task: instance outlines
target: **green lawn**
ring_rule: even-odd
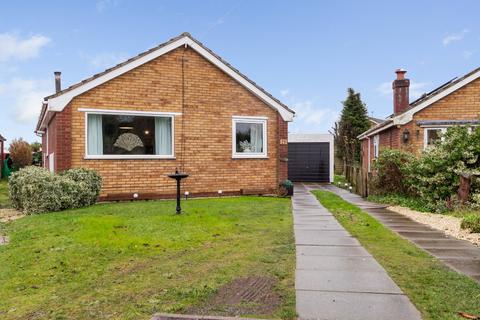
[[[469,278],[452,271],[427,253],[391,231],[358,207],[347,202],[340,197],[328,191],[314,191],[315,195],[324,206],[333,213],[337,219],[376,259],[382,265],[397,284],[408,296],[421,312],[424,319],[462,319],[455,314],[458,312],[467,312],[479,315],[480,311],[480,285]]]
[[[154,312],[186,312],[194,306],[208,305],[218,289],[236,279],[249,276],[270,277],[278,281],[272,291],[280,296],[278,307],[268,314],[241,314],[245,316],[295,318],[294,268],[295,260],[290,203],[289,199],[253,197],[189,200],[183,202],[184,214],[174,215],[174,201],[162,201],[100,204],[87,208],[62,212],[28,216],[1,226],[10,237],[10,244],[0,247],[0,319],[149,319]]]
[[[9,196],[8,195],[8,185],[7,180],[0,180],[0,209],[2,208],[6,208],[10,206]]]

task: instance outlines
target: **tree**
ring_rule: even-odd
[[[337,148],[337,156],[344,160],[344,163],[350,165],[360,162],[361,148],[360,142],[357,138],[358,135],[369,129],[370,125],[367,113],[366,105],[362,101],[359,93],[355,92],[352,88],[348,88],[347,92],[348,94],[346,100],[342,102],[343,107],[339,121],[335,125],[334,129],[335,141]]]
[[[21,138],[17,139],[13,139],[11,143],[9,149],[10,156],[13,162],[13,166],[16,170],[32,164],[32,149],[29,143],[25,141]]]

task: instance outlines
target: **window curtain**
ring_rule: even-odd
[[[87,124],[88,124],[87,133],[87,139],[88,155],[103,155],[103,143],[102,120],[102,115],[98,114],[89,114]]]
[[[253,124],[250,129],[251,143],[253,148],[252,152],[261,153],[263,148],[263,140],[262,136],[263,134],[262,125],[260,124]]]
[[[156,117],[155,120],[155,149],[157,155],[172,155],[172,127],[171,118],[161,117]]]

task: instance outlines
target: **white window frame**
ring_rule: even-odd
[[[380,138],[378,134],[373,137],[374,160],[375,158],[376,160],[379,156],[379,142]]]
[[[239,116],[232,116],[232,158],[236,159],[261,158],[268,158],[268,151],[267,147],[268,145],[267,126],[267,122],[268,118],[266,117]],[[240,153],[236,152],[236,123],[245,123],[262,124],[263,140],[263,153]]]
[[[444,135],[446,132],[448,128],[449,127],[425,127],[424,130],[424,150],[428,148],[428,131],[435,130],[441,130],[442,135],[440,140],[443,141],[444,141]]]
[[[130,159],[176,159],[175,154],[175,122],[174,120],[176,115],[181,115],[181,113],[165,112],[147,112],[141,111],[119,110],[93,109],[88,109],[80,108],[79,111],[84,112],[85,134],[85,154],[84,159],[101,160]],[[136,116],[159,117],[166,117],[171,118],[172,130],[172,154],[168,155],[88,155],[88,114],[113,115],[129,115]]]

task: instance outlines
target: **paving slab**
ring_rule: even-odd
[[[360,292],[378,293],[403,294],[400,289],[383,270],[375,272],[359,270],[351,270],[347,271],[343,270],[332,271],[320,270],[297,270],[295,284],[297,290],[314,290],[327,291]]]
[[[412,220],[407,217],[384,208],[372,208],[368,209],[371,203],[357,195],[352,194],[344,190],[331,185],[321,187],[337,194],[345,200],[357,205],[361,204],[365,211],[396,233],[428,252],[437,258],[447,266],[456,271],[464,274],[479,282],[480,272],[480,248],[467,241],[457,239],[447,235],[442,231],[431,228],[428,226]]]
[[[296,288],[297,310],[300,319],[340,319],[344,320],[371,319],[420,319],[419,313],[379,264],[361,245],[358,240],[351,236],[305,187],[305,185],[295,185],[295,193],[293,199],[293,209],[297,264],[296,269]]]
[[[317,319],[360,320],[373,320],[377,319],[388,320],[397,320],[404,319],[412,320],[421,319],[420,314],[405,295],[395,294],[381,294],[369,293],[317,291],[297,290],[297,310],[302,311],[299,314],[301,319]]]
[[[344,256],[349,257],[367,257],[371,256],[363,247],[359,246],[319,246],[301,245],[297,245],[296,249],[296,253],[297,257],[301,255],[314,256],[336,256],[340,257]]]
[[[310,256],[302,255],[297,257],[297,269],[308,270],[352,271],[352,272],[359,271],[383,272],[386,274],[384,270],[376,261],[373,257],[361,257],[329,256]]]

